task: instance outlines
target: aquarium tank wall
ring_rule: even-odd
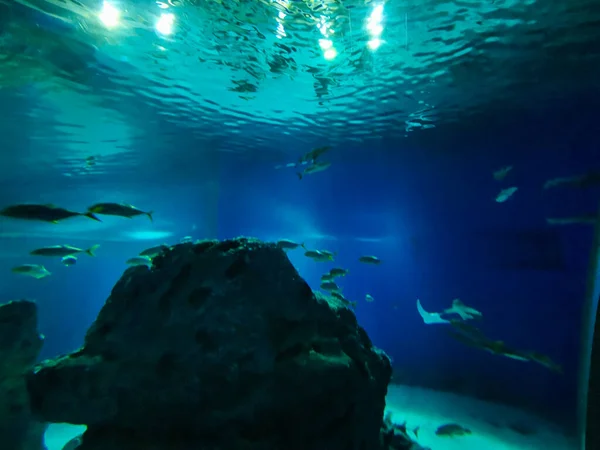
[[[588,1],[413,2],[409,1],[314,0],[120,0],[0,0],[0,203],[0,439],[5,450],[253,449],[595,450],[600,441],[595,431],[598,351],[594,346],[599,284],[598,267],[600,156],[597,134],[600,99],[600,4]]]

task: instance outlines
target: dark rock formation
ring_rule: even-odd
[[[395,424],[392,420],[391,414],[387,414],[384,419],[383,425],[381,429],[381,450],[430,450],[432,449],[422,447],[410,437],[405,424]],[[412,432],[416,435],[418,431],[418,428]]]
[[[14,301],[0,305],[0,449],[5,450],[39,450],[43,448],[43,436],[46,426],[32,418],[24,375],[31,370],[42,347],[43,339],[37,330],[37,307],[32,301]]]
[[[386,390],[392,373],[388,357],[373,346],[351,310],[335,300],[313,293],[282,251],[274,245],[243,238],[221,242],[215,241],[177,245],[154,259],[152,268],[134,267],[124,273],[87,334],[84,346],[75,353],[41,364],[27,380],[33,409],[42,420],[89,425],[79,450],[210,450],[214,449],[291,450],[380,450]]]

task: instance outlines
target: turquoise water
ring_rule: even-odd
[[[223,239],[244,235],[270,241],[286,239],[335,254],[335,261],[318,262],[306,256],[303,248],[288,251],[289,259],[314,290],[319,290],[322,274],[335,266],[347,269],[349,274],[336,280],[374,343],[393,358],[394,377],[387,403],[396,420],[421,429],[417,441],[433,449],[488,448],[576,449],[581,358],[581,335],[589,336],[584,306],[598,201],[600,151],[595,133],[600,96],[599,7],[593,2],[500,1],[484,3],[323,1],[195,2],[0,1],[0,172],[0,208],[21,203],[54,204],[80,213],[97,202],[129,203],[153,215],[130,218],[102,216],[102,223],[79,216],[57,224],[0,217],[0,302],[18,298],[36,299],[45,342],[40,359],[75,350],[131,258],[150,247],[190,239]],[[81,254],[70,268],[59,259],[29,255],[36,248],[66,244],[85,249],[99,244],[95,257]],[[480,321],[469,315],[463,323],[476,323],[483,335],[461,332],[443,320],[462,319],[459,314],[434,315],[450,308],[456,298],[482,315]],[[470,436],[439,438],[436,427],[456,421],[474,431]],[[22,264],[43,264],[52,275],[39,279],[10,272]],[[52,425],[48,450],[58,449],[73,430]],[[359,262],[364,255],[375,255],[382,264]],[[305,155],[324,146],[327,151],[314,159]],[[510,428],[519,413],[527,426]],[[308,169],[321,162],[330,164],[311,174]]]

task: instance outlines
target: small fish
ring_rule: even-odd
[[[513,167],[514,166],[511,165],[503,167],[500,169],[496,170],[493,174],[494,179],[498,180],[499,181],[503,180],[513,168]]]
[[[298,162],[299,164],[306,163],[314,164],[319,157],[323,154],[329,151],[332,148],[329,146],[323,146],[314,149],[308,152],[299,158]]]
[[[144,256],[138,256],[130,258],[126,262],[126,264],[130,266],[148,266],[148,267],[152,265],[152,259],[148,257]]]
[[[321,276],[321,281],[324,282],[334,281],[334,277],[329,274],[331,273],[326,273]]]
[[[330,295],[338,300],[345,302],[349,302],[348,301],[342,293],[338,291],[333,291],[329,293],[331,294]]]
[[[85,159],[85,164],[87,168],[91,168],[92,167],[96,164],[96,160],[95,156],[90,156]]]
[[[49,246],[36,249],[30,252],[31,255],[38,256],[57,257],[61,257],[78,254],[79,253],[85,253],[92,257],[96,256],[95,252],[100,245],[94,245],[87,249],[82,249],[67,245],[56,245],[54,246]]]
[[[322,262],[333,261],[334,259],[334,254],[330,252],[317,250],[307,250],[304,255],[308,257],[317,262]]]
[[[164,251],[169,249],[170,247],[166,244],[161,244],[161,245],[149,248],[140,252],[139,256],[153,258],[158,255]]]
[[[448,315],[449,314],[456,314],[460,316],[462,320],[480,319],[482,316],[481,312],[473,308],[466,305],[459,299],[454,299],[451,307],[444,310],[442,314]]]
[[[469,435],[472,434],[470,430],[465,428],[458,424],[453,423],[449,423],[438,427],[435,433],[437,436],[450,437]]]
[[[349,271],[347,269],[339,268],[333,268],[329,271],[329,275],[333,278],[339,277],[343,277],[347,275]]]
[[[342,289],[334,282],[332,281],[327,281],[322,283],[321,282],[320,288],[326,291],[331,292],[338,292]]]
[[[331,291],[330,293],[331,297],[332,297],[340,301],[346,305],[352,307],[350,308],[354,308],[357,306],[357,302],[348,300],[341,292],[337,291]]]
[[[180,243],[183,244],[193,243],[193,238],[190,236],[184,236],[184,237],[180,239]]]
[[[518,189],[517,187],[510,187],[500,191],[500,192],[496,197],[495,201],[499,203],[502,203],[508,200]]]
[[[381,260],[375,256],[369,255],[365,255],[367,256],[361,256],[358,261],[366,264],[370,264],[377,265],[381,263]]]
[[[372,295],[368,294],[365,295],[365,300],[370,303],[373,302],[374,302],[374,297]]]
[[[77,257],[76,257],[72,255],[68,255],[61,258],[61,263],[65,266],[67,267],[75,265],[77,262]]]
[[[28,264],[23,265],[17,266],[11,269],[13,273],[19,274],[32,277],[38,279],[39,279],[52,275],[44,266],[40,265]]]
[[[295,242],[287,239],[282,239],[278,241],[277,240],[276,246],[280,249],[285,251],[288,250],[293,250],[298,248],[299,247],[303,247],[304,249],[304,244],[298,243]]]
[[[81,213],[72,211],[52,205],[30,204],[19,204],[17,205],[12,205],[0,210],[0,215],[7,217],[26,220],[35,220],[53,223],[58,223],[63,220],[74,217],[80,216],[84,216],[100,222],[102,221],[91,212]]]
[[[331,166],[331,162],[317,162],[307,167],[301,172],[297,172],[297,175],[300,180],[304,177],[303,176],[319,172],[321,172],[327,169]]]
[[[145,212],[131,205],[123,203],[98,203],[88,207],[88,213],[116,216],[130,218],[141,215],[146,215],[153,222],[153,211]]]

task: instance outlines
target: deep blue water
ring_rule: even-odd
[[[583,173],[598,166],[599,149],[579,122],[550,111],[536,111],[527,122],[521,117],[480,128],[463,128],[458,146],[456,133],[447,135],[451,148],[419,141],[391,142],[384,140],[366,150],[355,143],[331,151],[332,169],[298,180],[291,169],[274,170],[272,164],[240,162],[232,158],[219,159],[217,186],[144,186],[135,202],[140,208],[155,210],[156,224],[150,224],[145,217],[109,221],[109,230],[91,231],[85,241],[71,240],[67,243],[82,247],[101,243],[97,258],[80,257],[77,267],[65,268],[54,262],[46,264],[54,276],[40,281],[6,275],[16,258],[1,259],[3,299],[27,297],[39,301],[41,331],[47,336],[42,358],[75,349],[125,267],[124,261],[146,247],[163,242],[174,243],[187,234],[199,239],[248,235],[268,240],[290,238],[339,253],[335,265],[349,268],[350,274],[341,281],[346,296],[359,302],[356,315],[375,343],[393,358],[396,382],[437,388],[521,405],[573,427],[582,329],[582,312],[593,231],[591,226],[549,227],[544,217],[578,215],[597,210],[599,190],[555,189],[544,191],[541,187],[546,179]],[[499,339],[516,348],[545,353],[565,368],[562,376],[537,365],[507,359],[463,346],[446,335],[444,326],[423,325],[414,305],[419,297],[427,310],[440,311],[456,297],[483,312],[482,330],[492,339]],[[92,188],[80,186],[54,201],[80,208],[101,198],[121,200],[109,180]],[[167,218],[171,237],[148,240],[106,240],[115,230],[141,228],[145,230],[164,229]],[[292,251],[289,258],[314,289],[327,264],[308,261],[300,251]],[[5,250],[26,253],[37,246],[64,243],[26,237],[29,224],[24,223],[24,238],[5,241]],[[493,201],[500,189],[510,185],[519,186],[517,193],[503,205]],[[360,254],[375,254],[384,261],[380,266],[367,266],[356,262]],[[506,164],[515,166],[503,183],[493,179],[491,172]],[[23,186],[20,195],[35,201],[36,185]],[[364,302],[366,292],[374,296],[374,303]],[[129,189],[135,189],[135,179],[129,179]],[[5,195],[1,202],[12,203]]]
[[[156,213],[153,225],[146,218],[106,220],[101,226],[83,219],[64,225],[40,225],[0,219],[0,232],[19,232],[22,236],[0,239],[0,301],[16,298],[35,298],[40,308],[40,328],[46,337],[41,359],[76,349],[125,267],[124,261],[145,248],[165,242],[172,244],[189,235],[196,239],[253,236],[267,240],[288,238],[337,252],[336,264],[351,271],[340,283],[347,298],[358,301],[357,316],[374,342],[394,359],[394,382],[430,387],[520,405],[572,428],[575,424],[581,343],[583,307],[594,228],[588,225],[550,227],[544,218],[594,213],[598,208],[600,188],[583,189],[571,188],[541,189],[547,179],[600,170],[600,150],[597,135],[598,92],[587,92],[577,98],[565,97],[543,108],[525,103],[521,110],[489,110],[474,121],[451,123],[398,140],[384,136],[363,144],[353,141],[337,143],[330,153],[331,169],[298,180],[292,169],[275,170],[274,165],[293,161],[308,150],[304,136],[291,136],[278,147],[252,147],[243,155],[214,152],[203,157],[197,139],[176,128],[148,126],[129,150],[140,156],[132,163],[120,154],[105,157],[113,165],[90,181],[62,177],[50,163],[45,173],[33,162],[35,177],[14,170],[0,181],[0,206],[21,202],[57,203],[78,211],[97,201],[126,201]],[[466,347],[449,337],[444,326],[424,325],[416,311],[416,298],[430,311],[440,311],[456,297],[484,313],[481,328],[490,338],[502,340],[513,347],[547,354],[564,368],[563,376],[538,365],[512,360]],[[41,281],[11,275],[10,268],[18,263],[41,262],[26,255],[33,248],[52,244],[101,245],[96,258],[81,256],[76,267],[64,268],[57,261],[45,264],[54,275]],[[27,139],[37,128],[34,120],[3,128],[0,163],[5,167],[23,168],[26,157],[56,150],[60,145]],[[56,51],[54,64],[97,94],[118,84],[89,68],[86,54],[78,59]],[[21,85],[18,97],[9,99],[1,91],[5,116],[24,114],[37,103],[37,89]],[[321,274],[333,265],[308,261],[300,251],[292,251],[289,258],[315,290]],[[159,114],[134,97],[118,109],[139,127],[156,120]],[[500,189],[516,185],[519,191],[503,205],[493,201]],[[376,254],[384,262],[379,266],[365,266],[356,261],[361,254]],[[502,183],[493,179],[492,172],[507,164],[515,167]],[[159,146],[158,129],[171,134],[168,146]],[[268,135],[273,131],[265,127],[248,129],[248,133]],[[138,239],[153,231],[169,233],[164,237]],[[43,27],[59,27],[52,21],[41,21]],[[366,292],[374,296],[374,303],[364,302]],[[59,229],[65,230],[58,238],[47,237]]]

